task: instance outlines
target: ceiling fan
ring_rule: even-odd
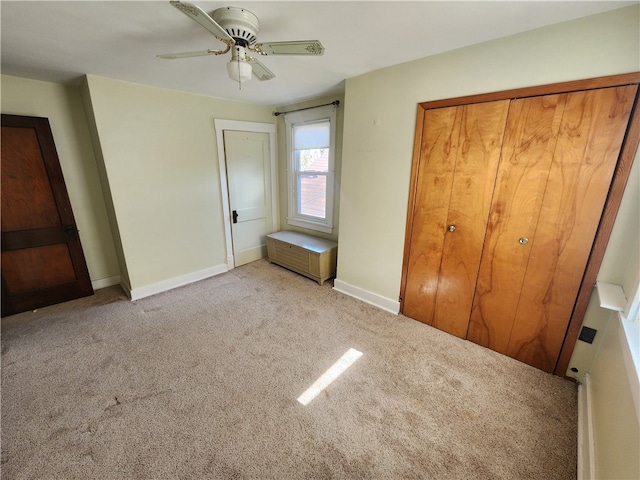
[[[259,30],[259,21],[256,15],[246,9],[231,6],[219,8],[213,11],[211,16],[198,6],[186,2],[176,1],[170,1],[171,5],[198,23],[210,32],[220,41],[227,45],[223,50],[207,50],[170,54],[156,55],[165,59],[173,59],[211,55],[220,55],[225,54],[231,50],[231,60],[226,64],[229,77],[240,85],[251,78],[252,74],[262,81],[274,78],[275,74],[254,57],[248,55],[246,51],[260,55],[322,55],[325,49],[319,40],[312,40],[269,42],[257,43],[257,34]]]

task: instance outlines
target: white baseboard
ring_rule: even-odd
[[[177,277],[153,284],[137,288],[131,289],[127,292],[126,287],[125,289],[132,301],[140,299],[160,293],[208,278],[228,271],[228,267],[225,263],[216,266]]]
[[[394,314],[398,315],[400,306],[399,302],[349,284],[336,278],[334,281],[334,285],[333,289],[339,292],[358,299]]]
[[[584,382],[578,386],[578,451],[577,480],[590,480],[594,478],[596,474],[595,467],[595,456],[593,430],[592,407],[590,380],[590,376],[588,372],[584,376]]]
[[[97,290],[108,287],[120,284],[121,282],[121,278],[119,274],[114,276],[108,277],[95,280],[91,281],[93,290]]]

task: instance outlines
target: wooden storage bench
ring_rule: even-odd
[[[292,231],[280,231],[266,236],[268,255],[269,261],[315,280],[321,285],[329,278],[335,276],[337,257],[337,243],[335,242]]]

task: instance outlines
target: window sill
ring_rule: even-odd
[[[316,222],[305,220],[298,218],[287,218],[287,223],[290,225],[313,230],[329,234],[333,234],[333,227],[328,226],[328,225]]]

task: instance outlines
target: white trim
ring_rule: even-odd
[[[299,112],[289,112],[285,117],[285,130],[287,165],[287,224],[331,234],[334,228],[333,221],[334,214],[335,180],[336,130],[337,114],[335,105],[329,105]],[[326,210],[324,219],[315,219],[298,213],[298,196],[296,164],[294,157],[294,142],[292,132],[296,125],[327,121],[329,121],[330,132],[329,145],[329,159],[328,172],[326,176]]]
[[[592,407],[592,401],[590,381],[590,375],[586,372],[583,383],[578,386],[578,453],[577,480],[589,480],[595,478],[596,473]]]
[[[305,220],[299,217],[297,218],[293,218],[287,217],[287,223],[290,225],[308,229],[312,229],[318,231],[330,234],[334,233],[333,232],[333,228],[321,223],[310,221]]]
[[[166,280],[153,284],[129,290],[129,296],[132,301],[137,300],[160,293],[214,276],[228,271],[227,264],[221,264],[209,268]]]
[[[234,258],[232,250],[233,249],[229,250],[228,250],[231,254],[227,256],[226,263],[227,261],[227,266],[228,270],[232,270],[234,267]],[[225,228],[225,232],[226,234],[226,230]]]
[[[233,246],[231,232],[231,217],[229,204],[228,187],[226,168],[226,161],[223,132],[225,130],[244,131],[258,133],[265,133],[269,134],[269,148],[271,171],[272,207],[272,228],[274,232],[279,230],[277,182],[275,138],[276,128],[274,124],[218,119],[214,119],[218,154],[219,171],[222,201],[223,215],[223,221],[225,233],[225,241],[227,256],[227,269],[232,270],[235,266],[233,251]]]
[[[638,421],[640,424],[640,374],[639,370],[640,364],[640,352],[638,351],[640,347],[640,325],[636,322],[634,323],[626,320],[620,311],[617,315],[617,320],[611,319],[611,321],[619,321],[619,340],[621,345],[621,349],[626,369],[630,388]]]
[[[339,292],[358,299],[367,303],[375,306],[389,312],[397,315],[399,312],[400,306],[399,302],[349,284],[336,278],[334,281],[334,285],[333,289]]]
[[[634,286],[632,291],[636,292],[632,295],[630,295],[626,306],[624,311],[624,315],[626,319],[632,322],[640,323],[640,271],[639,271],[634,282]]]
[[[120,284],[121,282],[121,278],[119,274],[114,276],[108,277],[95,280],[91,281],[93,290],[97,290],[108,287]]]

